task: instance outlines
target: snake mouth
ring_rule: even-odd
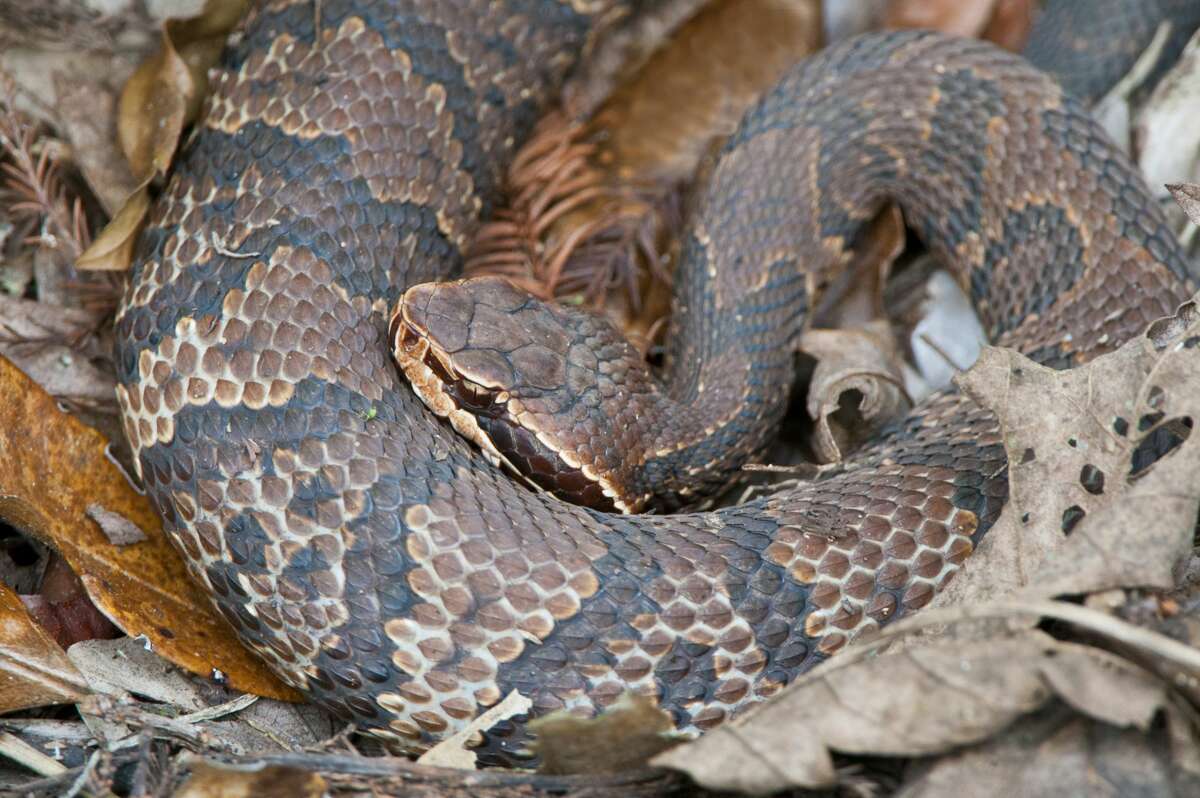
[[[437,416],[447,419],[459,434],[477,445],[495,466],[507,468],[520,476],[525,477],[500,451],[481,427],[478,420],[479,415],[497,416],[506,415],[507,393],[467,380],[454,369],[450,356],[412,323],[402,307],[393,315],[389,331],[394,358],[416,394]]]

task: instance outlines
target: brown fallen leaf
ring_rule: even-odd
[[[1182,208],[1193,224],[1200,225],[1200,184],[1190,183],[1173,183],[1166,186],[1176,201]]]
[[[32,619],[18,596],[7,587],[0,583],[0,713],[35,707],[76,702],[88,693],[87,684],[69,660],[60,646]]]
[[[0,355],[4,355],[52,395],[99,404],[108,404],[115,409],[115,380],[111,369],[98,366],[95,361],[108,354],[102,341],[91,333],[101,327],[104,318],[100,313],[10,297],[0,294]]]
[[[175,45],[164,26],[159,50],[139,66],[122,89],[118,109],[117,139],[135,178],[143,184],[154,176],[165,174],[170,164],[185,124],[189,107],[198,95],[198,88],[187,65],[175,49]]]
[[[1200,500],[1200,441],[1189,438],[1190,426],[1200,415],[1200,396],[1195,388],[1200,366],[1200,312],[1194,300],[1117,350],[1079,368],[1063,371],[1045,368],[1010,350],[986,348],[975,366],[956,380],[965,393],[998,415],[1009,464],[1010,498],[1000,518],[937,604],[976,603],[1021,589],[1027,598],[1079,594],[1121,587],[1173,587],[1175,569],[1188,555]],[[1144,466],[1155,448],[1168,448],[1179,444],[1152,466]]]
[[[107,455],[107,442],[100,434],[61,411],[51,397],[5,359],[0,358],[0,443],[0,515],[13,526],[58,550],[81,578],[93,602],[129,636],[144,635],[157,652],[181,666],[207,677],[218,669],[235,688],[265,696],[296,700],[299,694],[283,684],[241,646],[198,587],[189,579],[181,560],[161,531],[160,522],[146,498],[138,494]],[[115,547],[86,512],[91,504],[99,504],[133,522],[148,538],[145,542]]]
[[[857,329],[809,330],[801,337],[800,348],[818,360],[810,384],[806,408],[816,424],[813,446],[820,462],[829,463],[838,462],[859,443],[874,436],[879,429],[906,413],[913,404],[905,391],[900,355],[889,322],[879,320]]]
[[[207,0],[200,16],[183,20],[169,20],[163,24],[159,50],[138,67],[123,87],[118,103],[117,120],[117,139],[138,185],[92,244],[77,260],[76,265],[80,270],[120,271],[128,268],[149,207],[149,185],[168,171],[183,131],[198,115],[207,91],[207,71],[219,58],[226,36],[248,8],[249,0]]]
[[[669,714],[660,709],[650,698],[626,692],[605,712],[594,718],[583,718],[562,710],[532,721],[529,729],[537,736],[531,746],[541,759],[538,772],[557,775],[610,773],[624,771],[642,766],[652,757],[678,744],[680,740],[672,735],[674,725]]]
[[[1200,779],[1183,768],[1169,732],[1158,729],[1147,732],[1110,726],[1078,715],[1058,704],[1050,707],[982,745],[949,754],[915,769],[908,784],[896,793],[896,798],[963,798],[967,796],[1089,796],[1116,798],[1132,795],[1200,795]]]
[[[319,798],[328,794],[328,785],[320,774],[303,769],[278,765],[270,765],[250,771],[194,760],[191,766],[192,774],[176,794],[177,798],[258,798],[262,796],[286,796],[290,798]]]
[[[127,269],[131,263],[135,247],[150,205],[148,188],[144,182],[135,192],[128,197],[117,213],[99,233],[75,263],[77,269],[85,271],[121,271]]]
[[[1033,0],[890,0],[884,16],[884,28],[929,28],[956,35],[987,39],[1013,51],[1019,51],[1024,45],[1032,25],[1037,3]]]
[[[1043,708],[1055,698],[1105,723],[1149,729],[1158,712],[1175,700],[1169,687],[1157,677],[1107,653],[1084,646],[1059,642],[1038,631],[1023,631],[1001,639],[978,641],[950,641],[881,656],[836,660],[801,679],[774,700],[691,743],[656,757],[651,764],[682,770],[704,787],[761,795],[794,787],[832,787],[838,780],[831,752],[907,757],[937,754],[988,739],[1022,716]]]
[[[954,35],[974,37],[980,34],[991,19],[996,5],[996,0],[890,0],[884,18],[884,26],[891,28],[918,28],[933,29]]]
[[[1020,52],[1024,48],[1033,24],[1034,16],[1039,4],[1037,0],[997,0],[994,7],[992,17],[980,34],[980,38],[993,42],[1013,52]]]

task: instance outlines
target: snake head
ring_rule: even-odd
[[[394,357],[418,396],[434,413],[448,420],[457,432],[477,444],[495,465],[504,465],[536,487],[570,502],[607,511],[637,512],[649,497],[638,490],[640,465],[645,459],[641,443],[653,427],[656,384],[638,353],[606,319],[587,311],[544,303],[499,278],[487,277],[448,282],[414,285],[401,298],[391,318],[390,333]]]

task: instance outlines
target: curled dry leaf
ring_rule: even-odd
[[[35,707],[79,701],[88,691],[87,684],[58,644],[30,616],[18,596],[6,586],[0,583],[0,713]]]
[[[679,740],[672,736],[674,725],[669,714],[658,708],[652,699],[627,692],[605,712],[594,718],[583,718],[562,710],[532,721],[529,729],[537,736],[532,746],[541,759],[540,772],[548,774],[587,774],[620,772],[642,766],[652,757],[678,744]]]
[[[149,208],[149,192],[145,182],[134,193],[130,195],[117,213],[76,261],[76,268],[85,271],[121,271],[127,269],[131,263],[135,246]]]
[[[773,701],[689,744],[656,757],[652,764],[681,769],[704,787],[760,794],[796,787],[816,788],[833,786],[838,779],[831,752],[906,757],[937,754],[985,740],[1009,726],[1017,718],[1047,706],[1054,698],[1104,723],[1148,730],[1158,713],[1174,701],[1169,687],[1156,677],[1101,651],[1056,640],[1031,630],[998,640],[942,643],[878,657],[837,660],[802,678]]]
[[[807,408],[816,425],[813,445],[820,462],[837,462],[860,442],[873,436],[879,429],[907,412],[912,404],[904,388],[901,359],[888,321],[876,321],[862,328],[841,330],[809,330],[801,337],[800,348],[818,360],[809,388]]]
[[[159,520],[146,498],[138,494],[107,455],[107,442],[100,434],[59,410],[56,402],[10,363],[0,357],[0,394],[8,398],[0,407],[0,460],[6,465],[0,472],[0,518],[59,551],[81,578],[93,602],[129,636],[145,635],[158,653],[181,666],[205,676],[219,669],[237,689],[271,697],[297,699],[297,694],[274,677],[242,647],[203,594],[188,577],[181,560],[162,532]],[[148,540],[128,546],[114,546],[87,513],[87,507],[96,503],[136,524]]]
[[[117,137],[138,186],[129,196],[110,222],[78,260],[76,266],[84,270],[124,270],[130,266],[135,245],[149,207],[149,185],[169,169],[184,128],[197,117],[207,90],[207,71],[219,57],[227,33],[245,12],[249,0],[208,0],[201,15],[187,20],[170,20],[163,25],[160,49],[138,67],[123,88],[118,104]]]
[[[1200,366],[1200,313],[1194,300],[1117,350],[1077,369],[1058,371],[1038,365],[1014,351],[986,348],[975,366],[956,381],[968,396],[998,414],[1009,465],[1010,498],[995,526],[941,599],[940,604],[974,602],[1020,589],[1029,597],[1078,594],[1122,587],[1173,587],[1175,570],[1188,554],[1200,500],[1200,440],[1190,439],[1191,426],[1200,415],[1200,393],[1195,388]]]
[[[188,110],[198,95],[196,82],[164,26],[159,51],[140,65],[124,86],[120,98],[118,112],[117,137],[135,178],[144,182],[158,174],[166,174],[184,127]]]

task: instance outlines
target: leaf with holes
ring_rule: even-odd
[[[772,701],[692,742],[656,757],[651,764],[682,770],[704,787],[760,795],[797,787],[832,787],[839,781],[832,752],[897,757],[915,757],[944,753],[987,740],[1009,727],[1025,729],[1014,721],[1060,701],[1073,710],[1069,718],[1085,716],[1110,725],[1150,731],[1158,714],[1181,703],[1163,680],[1113,655],[1089,647],[1059,642],[1038,631],[1022,631],[1006,638],[977,641],[948,641],[880,656],[855,656],[852,648],[823,667],[805,675]]]
[[[1200,499],[1200,441],[1189,439],[1195,418],[1200,415],[1200,311],[1194,298],[1171,317],[1160,321],[1116,351],[1079,368],[1059,372],[1036,364],[1012,350],[986,348],[976,365],[957,381],[966,394],[998,414],[1009,462],[1010,499],[999,520],[939,603],[977,602],[1018,590],[1030,597],[1078,594],[1123,587],[1173,587],[1173,569],[1188,554]]]
[[[4,358],[0,357],[0,438],[0,518],[57,550],[80,576],[93,602],[129,636],[144,635],[158,653],[183,667],[208,677],[214,669],[221,671],[236,688],[276,698],[297,698],[297,694],[273,677],[238,641],[185,571],[182,561],[169,543],[148,500],[137,493],[107,455],[107,442],[99,433],[58,409],[56,401]],[[148,539],[131,545],[115,546],[88,511],[95,504],[135,525]]]

